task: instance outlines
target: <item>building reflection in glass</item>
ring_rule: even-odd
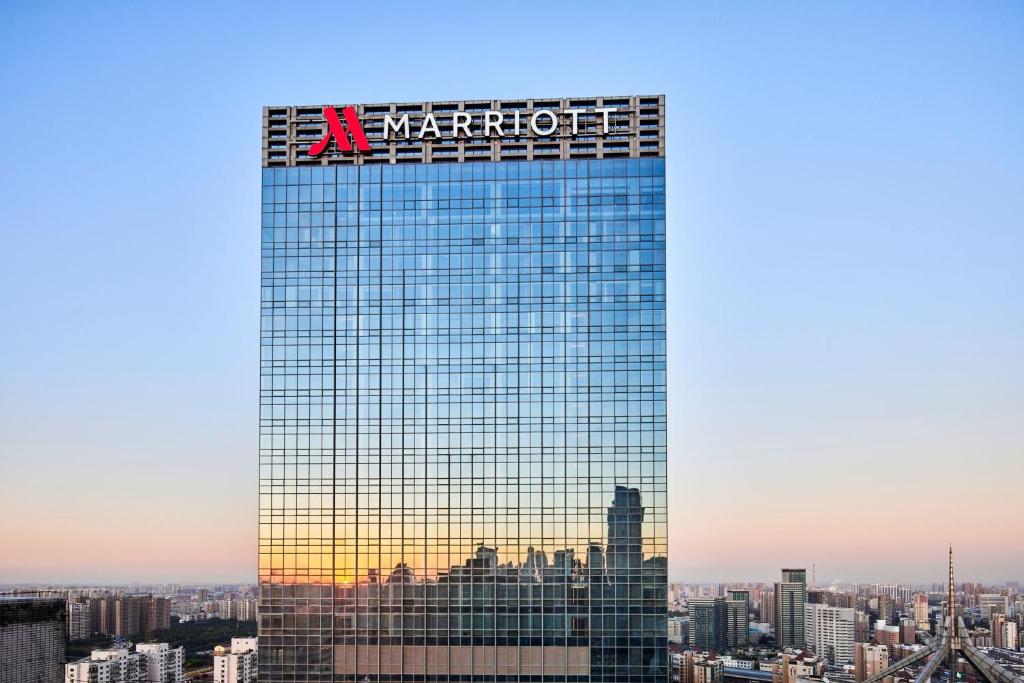
[[[260,678],[267,683],[393,681],[666,681],[665,294],[664,159],[631,159],[264,168],[260,509]]]

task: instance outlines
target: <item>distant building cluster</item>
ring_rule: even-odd
[[[86,596],[74,591],[68,593],[68,635],[70,640],[86,639],[97,634],[128,638],[142,636],[148,638],[155,632],[170,627],[171,601],[167,597],[152,595],[141,595],[92,591]]]
[[[780,580],[772,584],[670,584],[668,592],[668,641],[672,657],[673,679],[684,683],[709,683],[726,677],[769,680],[766,674],[729,674],[738,670],[764,672],[772,668],[772,681],[779,683],[781,659],[787,656],[793,679],[818,677],[814,670],[823,667],[829,672],[829,680],[850,683],[864,681],[896,661],[924,649],[940,625],[948,597],[943,585],[911,586],[878,583],[874,584],[815,586],[804,569],[782,568]],[[955,597],[974,645],[1000,651],[1013,662],[1021,647],[1021,633],[1024,628],[1024,599],[1019,584],[1011,582],[998,589],[980,584],[961,584]]]
[[[950,594],[972,643],[1018,676],[1024,674],[1021,634],[1024,630],[1024,597],[1017,582],[998,587],[969,583],[958,584],[955,593],[938,584],[923,586],[877,584],[814,586],[803,569],[782,569],[780,581],[770,584],[670,584],[667,591],[643,596],[667,601],[668,658],[673,683],[862,683],[911,655],[920,655],[941,633]],[[81,683],[183,683],[185,649],[158,642],[128,643],[127,639],[142,638],[172,623],[214,619],[256,620],[255,588],[235,585],[212,587],[156,586],[164,595],[117,589],[65,588],[36,591],[36,595],[0,595],[0,683],[49,682]],[[497,549],[483,546],[462,565],[454,566],[445,581],[424,581],[403,564],[361,588],[366,597],[381,601],[381,614],[407,616],[397,600],[444,589],[447,602],[477,595],[481,576],[500,576],[490,598],[500,600],[505,590],[517,590],[520,604],[552,598],[573,603],[558,590],[577,590],[595,584],[614,586],[609,569],[635,560],[615,542],[608,549],[592,548],[584,560],[558,551],[551,560],[540,550],[528,552],[526,563],[500,563]],[[201,653],[212,657],[213,683],[256,683],[259,653],[255,637],[233,637],[229,643]],[[114,638],[114,645],[95,649],[86,658],[65,662],[65,642],[98,636]],[[393,619],[378,624],[399,637],[412,621]],[[575,633],[578,622],[559,625]],[[972,673],[961,659],[961,673]]]
[[[235,597],[231,596],[213,600],[198,601],[175,603],[174,612],[182,623],[212,619],[227,619],[243,621],[255,621],[257,617],[257,600],[253,597]]]
[[[172,613],[182,623],[212,619],[226,619],[244,621],[257,621],[257,597],[252,587],[245,585],[239,586],[226,586],[214,588],[202,587],[186,591],[181,591],[175,595],[172,606]]]
[[[719,683],[727,677],[751,680],[762,680],[768,683],[789,683],[822,677],[827,669],[822,659],[808,653],[787,651],[770,654],[760,658],[755,656],[743,658],[726,657],[713,652],[688,650],[671,654],[670,669],[672,680],[681,683]]]

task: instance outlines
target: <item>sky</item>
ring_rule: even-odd
[[[670,577],[690,581],[776,580],[781,566],[815,566],[818,581],[942,581],[947,543],[953,543],[964,580],[1024,579],[1024,219],[1024,4],[1008,2],[550,3],[15,3],[4,2],[0,32],[0,581],[253,581],[256,561],[261,106],[267,105],[665,93],[667,101]]]

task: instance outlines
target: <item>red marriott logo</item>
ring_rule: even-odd
[[[354,106],[347,106],[342,109],[343,124],[335,107],[325,106],[322,111],[324,117],[328,125],[328,131],[320,141],[311,145],[307,151],[308,155],[312,157],[318,156],[324,152],[333,138],[341,151],[352,152],[352,146],[350,138],[355,142],[356,149],[361,152],[369,152],[371,149],[361,125]]]

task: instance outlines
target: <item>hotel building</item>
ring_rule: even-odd
[[[630,682],[667,681],[664,97],[658,96],[265,107],[263,114],[259,620],[259,680],[268,683],[441,681]]]

